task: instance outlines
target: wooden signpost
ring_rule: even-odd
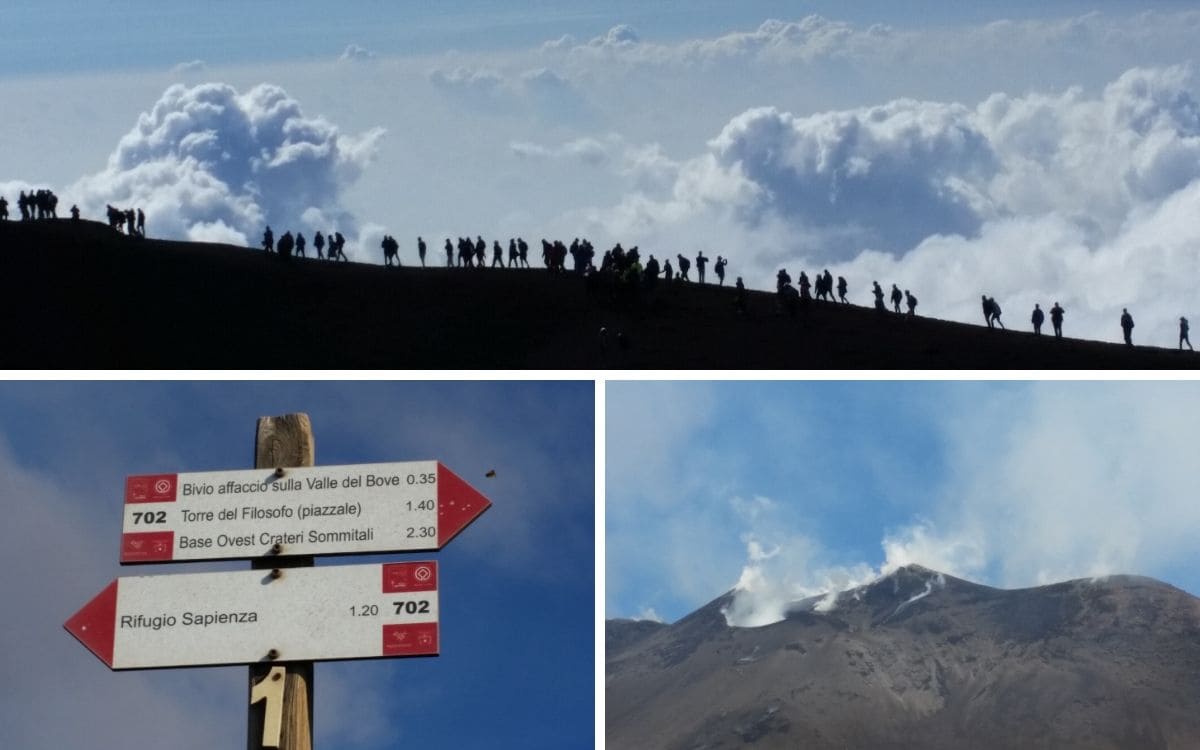
[[[257,420],[254,470],[132,476],[126,482],[121,564],[251,557],[250,571],[120,578],[115,580],[66,622],[65,628],[114,670],[222,664],[249,664],[248,749],[312,750],[313,660],[437,655],[440,651],[437,562],[432,560],[313,568],[313,555],[438,550],[489,507],[488,500],[437,461],[315,467],[315,444],[308,415],[293,414]]]

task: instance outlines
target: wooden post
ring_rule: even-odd
[[[313,466],[315,462],[315,446],[310,419],[306,413],[294,413],[281,416],[258,418],[255,445],[255,468],[264,469]],[[312,750],[313,663],[288,661],[287,654],[279,654],[285,669],[280,750]],[[266,708],[265,701],[260,701],[264,705],[249,705],[248,748],[254,750],[263,748],[263,727]],[[313,566],[313,556],[285,556],[276,558],[270,557],[251,561],[251,569],[264,569]],[[255,684],[267,678],[273,663],[265,662],[249,666],[249,685],[252,701]]]

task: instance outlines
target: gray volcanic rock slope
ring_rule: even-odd
[[[865,587],[842,593],[831,612],[814,611],[818,598],[797,602],[785,620],[760,628],[728,628],[722,615],[729,593],[670,626],[617,620],[607,622],[606,748],[697,750],[739,748],[1200,748],[1200,599],[1154,579],[1130,576],[1078,580],[1021,590],[994,589],[910,565]]]

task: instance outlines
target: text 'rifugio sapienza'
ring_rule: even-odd
[[[207,613],[185,612],[179,617],[166,613],[150,616],[141,614],[133,615],[122,615],[119,619],[120,628],[158,630],[178,625],[206,627],[221,624],[253,623],[258,621],[257,612],[215,612]]]

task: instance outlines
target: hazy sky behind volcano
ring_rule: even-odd
[[[860,584],[899,566],[914,563],[993,586],[1020,587],[1112,573],[1146,574],[1200,595],[1200,554],[1192,540],[1200,524],[1190,455],[1200,438],[1200,384],[1172,382],[608,382],[606,389],[606,616],[677,619],[741,583],[747,590],[745,612],[770,622],[790,600]]]
[[[1185,2],[917,2],[453,3],[154,3],[20,5],[6,11],[1,59],[0,194],[48,185],[95,217],[107,202],[146,207],[150,234],[257,245],[263,223],[305,232],[343,230],[351,258],[380,262],[379,240],[386,232],[400,239],[402,261],[414,264],[416,239],[482,235],[490,239],[587,236],[601,249],[619,241],[668,258],[679,252],[730,257],[729,274],[768,289],[779,267],[846,275],[852,302],[869,305],[872,280],[913,290],[921,314],[977,322],[980,293],[996,297],[1010,326],[1026,327],[1032,307],[1063,303],[1067,334],[1119,341],[1119,312],[1127,306],[1136,318],[1135,342],[1173,346],[1180,315],[1200,319],[1194,281],[1200,274],[1200,112],[1194,56],[1200,12]]]

